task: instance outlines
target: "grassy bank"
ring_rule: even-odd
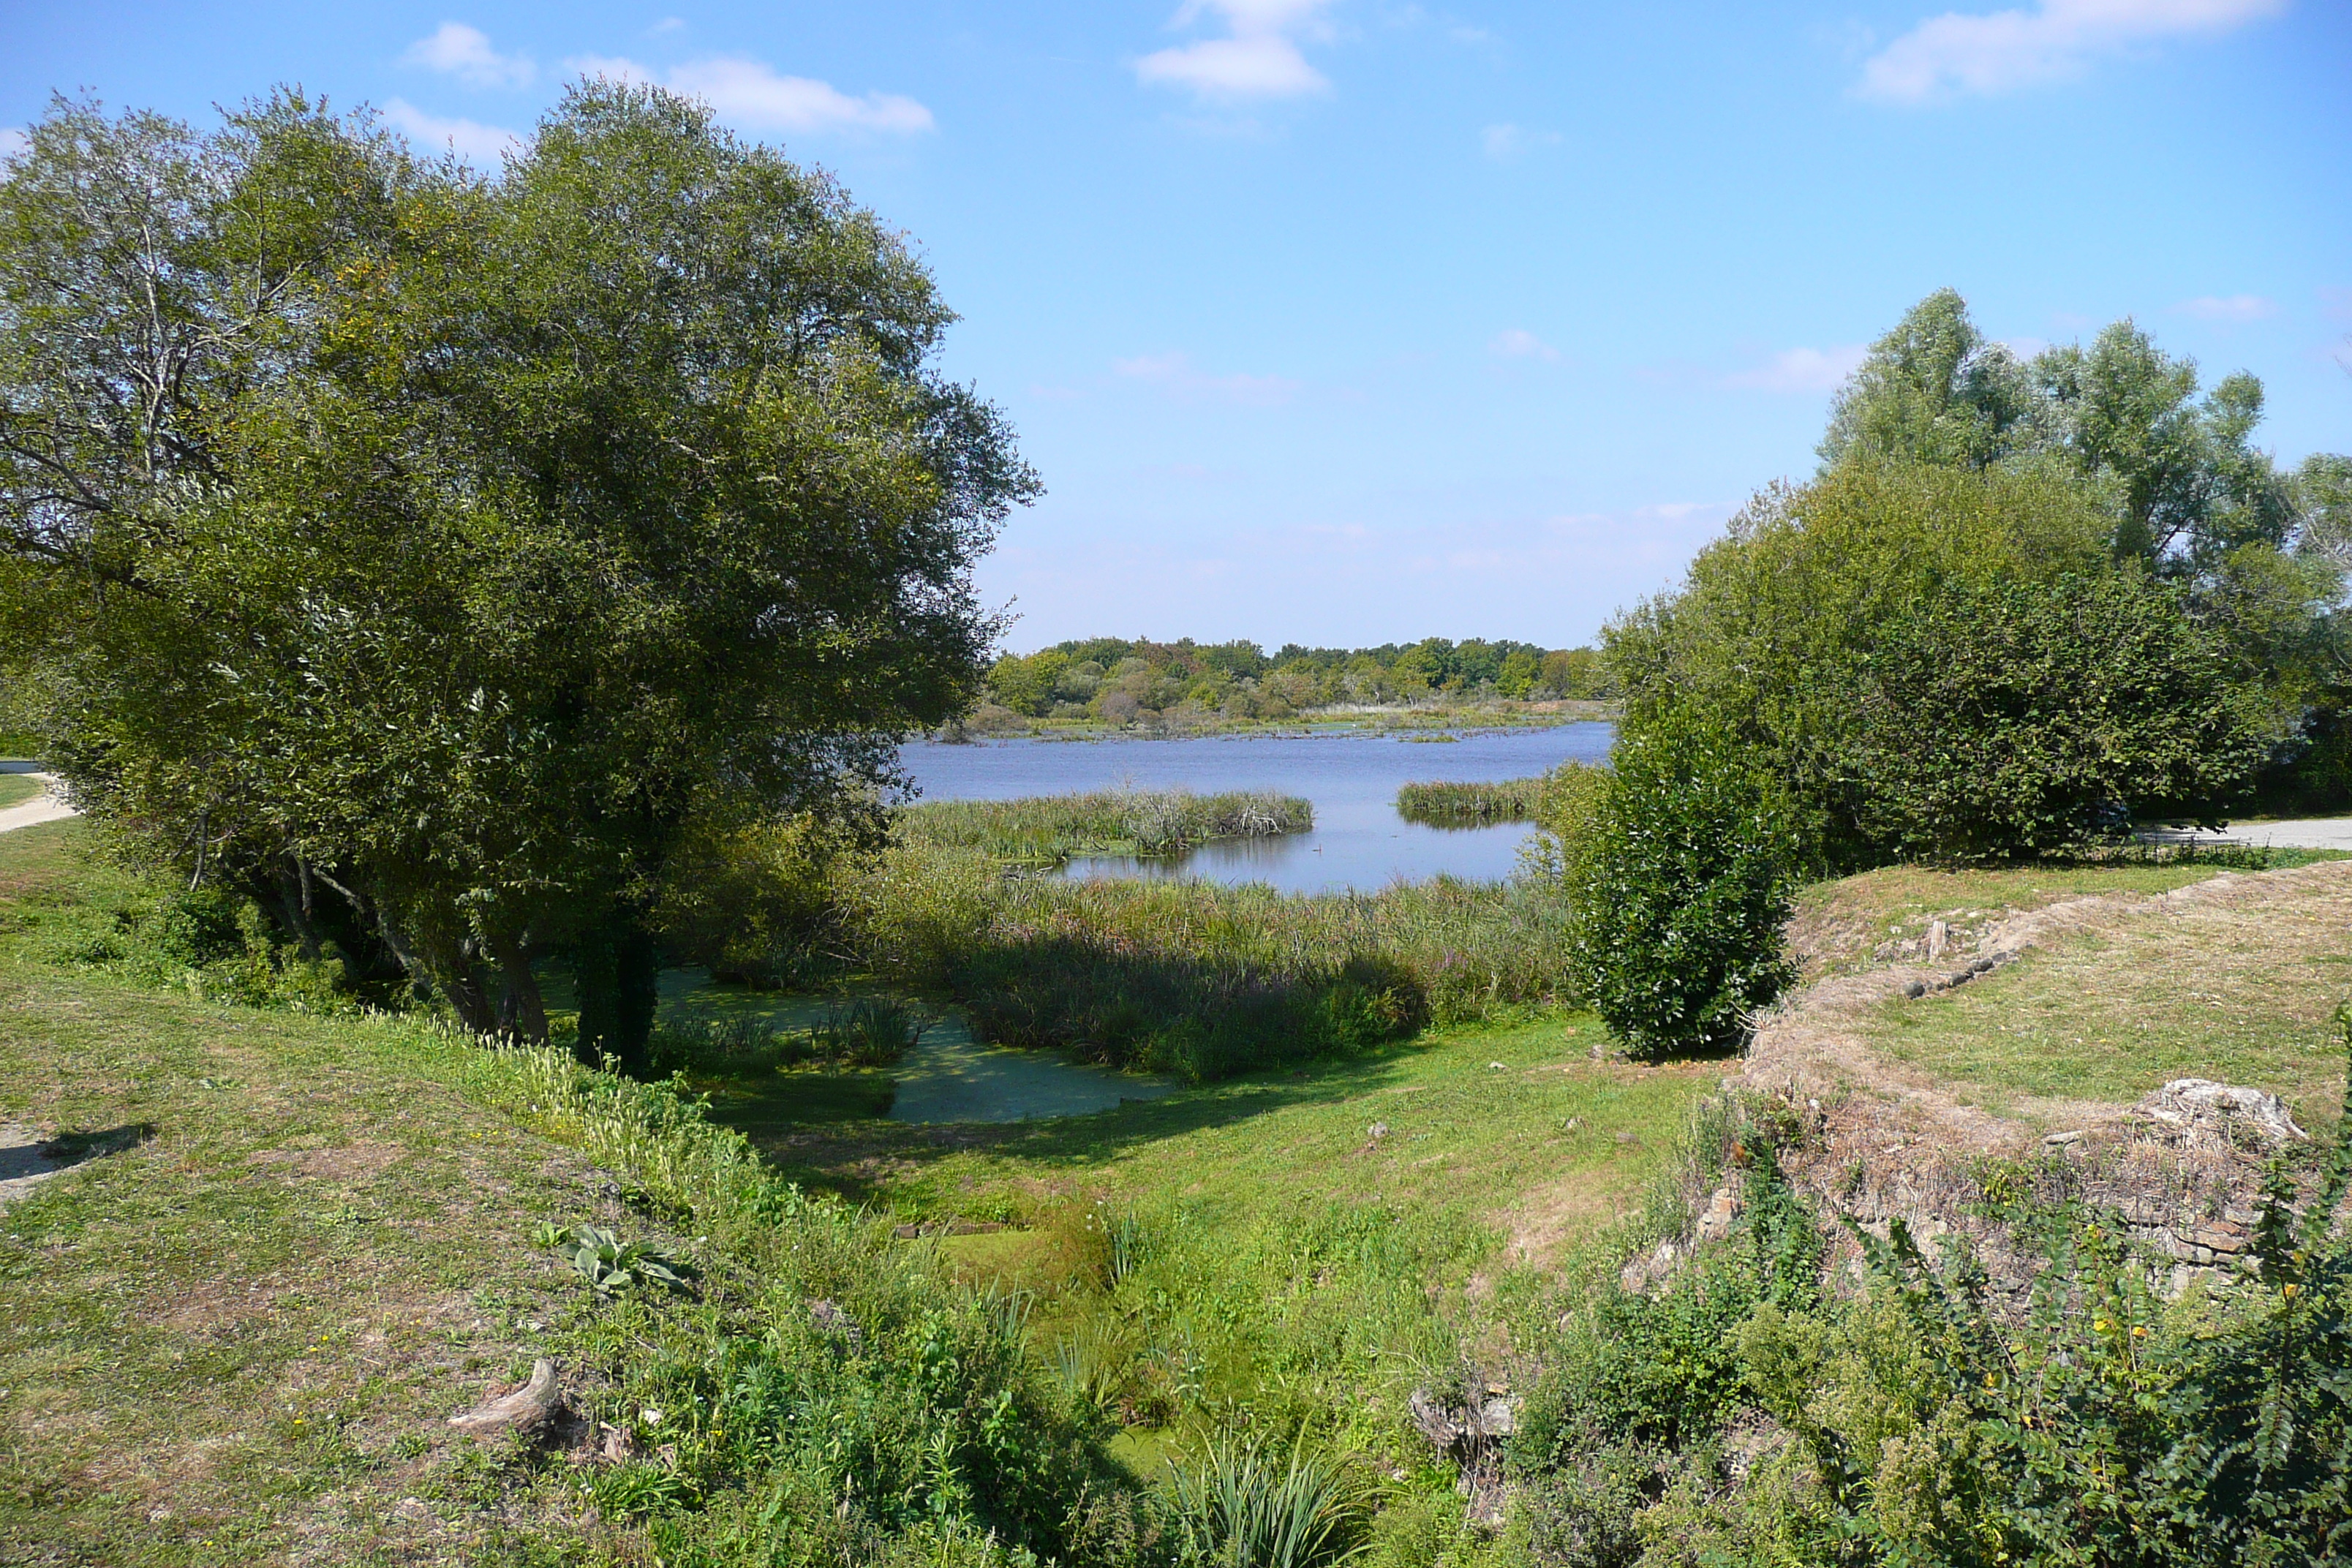
[[[917,804],[898,815],[899,836],[912,844],[975,850],[1013,864],[1055,865],[1079,855],[1104,854],[1169,857],[1214,841],[1284,836],[1308,831],[1314,826],[1311,804],[1301,798],[1260,791],[1199,795],[1187,791],[1122,790],[999,801],[957,801]]]
[[[1013,1232],[895,1243],[887,1225],[799,1194],[669,1090],[589,1074],[551,1054],[483,1050],[418,1018],[340,1017],[203,1000],[87,936],[152,932],[152,891],[83,858],[79,823],[0,837],[0,1112],[99,1153],[9,1208],[0,1267],[0,1535],[25,1562],[710,1562],[1014,1563],[1023,1546],[1075,1564],[1160,1563],[1181,1499],[1155,1480],[1234,1433],[1310,1443],[1359,1479],[1348,1531],[1396,1561],[1432,1521],[1458,1536],[1450,1481],[1402,1424],[1403,1395],[1482,1316],[1473,1287],[1497,1242],[1531,1222],[1559,1245],[1630,1203],[1706,1077],[1595,1064],[1579,1021],[1453,1033],[1039,1128],[918,1130],[841,1121],[769,1129],[771,1151],[813,1184],[884,1202],[894,1223],[990,1214],[1019,1222]],[[597,1296],[535,1234],[583,1221],[653,1246],[694,1272],[691,1289]],[[547,1355],[586,1422],[548,1444],[463,1437],[446,1418],[521,1376]]]
[[[1414,783],[1402,786],[1395,802],[1398,812],[1408,821],[1440,826],[1474,826],[1497,823],[1534,820],[1544,779],[1536,777],[1489,783]]]

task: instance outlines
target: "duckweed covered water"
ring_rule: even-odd
[[[908,1123],[1002,1122],[1088,1114],[1115,1108],[1124,1101],[1159,1098],[1174,1090],[1173,1079],[1123,1072],[1074,1060],[1056,1051],[990,1046],[976,1040],[964,1018],[951,1010],[924,1008],[927,1026],[917,1047],[887,1073],[898,1087],[889,1119]],[[755,1018],[781,1029],[806,1028],[821,1021],[844,998],[783,994],[712,981],[698,971],[675,971],[662,977],[663,1021],[671,1025],[697,1018]],[[742,1120],[744,1108],[730,1108],[730,1120]]]

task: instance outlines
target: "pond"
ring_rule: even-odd
[[[1073,860],[1065,874],[1076,877],[1192,877],[1229,883],[1264,881],[1285,892],[1317,893],[1377,889],[1397,880],[1415,881],[1443,873],[1479,880],[1509,877],[1530,828],[1523,824],[1446,829],[1409,823],[1397,814],[1393,800],[1402,784],[1424,781],[1491,782],[1538,774],[1564,761],[1602,762],[1614,740],[1613,723],[1585,721],[1542,729],[1467,733],[1442,742],[1374,734],[1269,738],[1221,736],[1182,740],[1005,741],[961,744],[919,742],[903,747],[901,759],[927,800],[1002,799],[1126,787],[1189,789],[1200,794],[1265,788],[1308,798],[1317,826],[1306,835],[1209,845],[1174,861],[1098,856]]]
[[[1160,1098],[1174,1089],[1172,1079],[1123,1072],[1073,1059],[1059,1051],[989,1046],[975,1038],[962,1016],[950,1010],[923,1009],[928,1023],[917,1046],[886,1073],[897,1088],[888,1113],[891,1120],[908,1123],[1002,1122],[1087,1114],[1115,1108],[1125,1101]],[[711,980],[700,971],[666,971],[661,984],[664,1020],[674,1025],[691,1019],[751,1017],[782,1030],[805,1029],[822,1021],[835,1000],[768,992]],[[721,1096],[713,1111],[726,1124],[748,1127],[793,1116],[793,1101],[809,1094],[808,1083],[780,1074],[775,1095]]]

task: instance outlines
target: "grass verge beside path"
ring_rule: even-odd
[[[44,781],[24,773],[0,773],[0,809],[21,805],[38,797],[46,788]]]

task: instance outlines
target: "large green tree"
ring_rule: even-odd
[[[934,368],[948,312],[906,246],[824,178],[729,136],[698,105],[651,89],[576,86],[496,180],[415,157],[371,127],[284,93],[203,135],[158,119],[60,102],[0,188],[0,493],[15,672],[78,799],[152,857],[264,893],[307,942],[367,932],[478,1027],[544,1033],[534,964],[561,952],[575,965],[586,1042],[630,1058],[650,1019],[652,953],[646,920],[677,847],[695,831],[790,813],[870,820],[902,735],[968,703],[998,626],[977,606],[968,573],[1005,510],[1034,489],[997,414]]]

